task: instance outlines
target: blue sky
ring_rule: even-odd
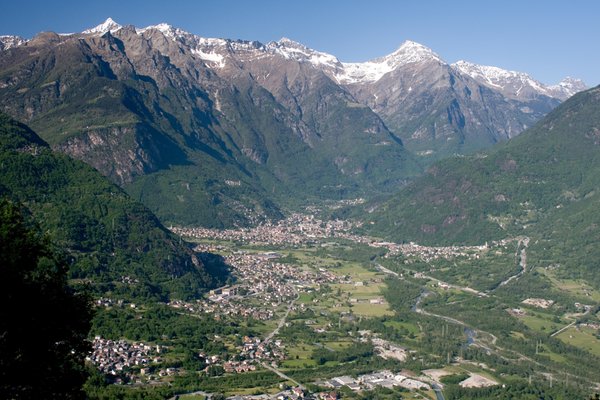
[[[448,62],[464,59],[472,62],[526,72],[544,83],[556,83],[567,75],[583,79],[590,86],[600,84],[600,25],[597,21],[600,11],[600,0],[555,1],[551,0],[490,1],[432,0],[405,1],[399,0],[358,0],[236,1],[230,0],[198,1],[107,0],[99,1],[4,1],[0,11],[0,34],[15,34],[29,38],[41,31],[78,32],[101,23],[109,16],[122,24],[132,24],[140,27],[165,22],[200,36],[267,41],[288,37],[315,49],[333,54],[343,61],[366,61],[392,52],[405,40],[413,40],[431,48]]]

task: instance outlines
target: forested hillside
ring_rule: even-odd
[[[54,153],[43,140],[27,127],[4,115],[0,115],[0,192],[3,196],[22,203],[54,244],[68,254],[71,264],[69,273],[71,278],[90,285],[98,293],[120,292],[129,296],[158,298],[195,296],[219,282],[222,271],[208,269],[188,245],[165,229],[148,209],[131,199],[123,190],[111,183],[92,168],[63,154]]]

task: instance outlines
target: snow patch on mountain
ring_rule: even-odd
[[[11,48],[20,46],[26,43],[28,41],[18,36],[6,35],[0,35],[0,51],[7,50]]]
[[[544,84],[534,79],[528,74],[521,72],[505,70],[497,67],[480,65],[461,60],[453,64],[452,67],[459,72],[469,76],[478,82],[494,89],[502,91],[506,95],[513,98],[529,98],[539,95],[543,95],[564,100],[576,93],[587,88],[585,84],[580,80],[567,78],[556,85],[550,86]]]
[[[468,75],[477,80],[486,83],[490,86],[501,88],[505,87],[508,83],[520,83],[523,85],[528,85],[537,90],[542,92],[546,90],[546,86],[535,80],[525,73],[515,71],[511,71],[492,66],[477,65],[463,60],[461,60],[451,65],[456,69],[463,73]]]
[[[287,38],[283,38],[278,41],[268,43],[265,48],[266,51],[280,55],[285,58],[301,62],[307,62],[319,67],[322,66],[335,69],[341,67],[340,61],[333,55],[311,49],[297,42]]]
[[[197,56],[204,61],[207,61],[215,64],[213,65],[219,68],[223,68],[225,65],[225,61],[223,55],[216,53],[207,53],[202,50],[199,46],[198,48],[191,49],[192,54]]]
[[[190,37],[195,37],[195,35],[189,33],[183,30],[178,28],[174,28],[174,27],[166,23],[160,23],[160,24],[148,26],[144,28],[136,28],[136,33],[143,34],[148,31],[152,30],[156,30],[162,33],[164,36],[173,40],[181,40]]]

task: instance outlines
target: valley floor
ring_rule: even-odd
[[[547,275],[559,282],[550,270],[536,271],[528,261],[529,238],[512,238],[479,246],[427,247],[414,244],[395,244],[353,234],[354,225],[346,221],[322,221],[312,215],[295,214],[286,220],[252,229],[221,231],[198,228],[172,228],[175,232],[197,243],[197,251],[222,254],[234,277],[228,285],[212,291],[204,298],[192,301],[171,300],[164,310],[203,323],[203,340],[184,342],[177,331],[170,337],[157,337],[137,345],[150,352],[141,362],[106,369],[107,361],[99,367],[122,383],[133,383],[137,388],[168,387],[175,393],[190,393],[179,398],[194,398],[228,396],[232,398],[311,398],[444,399],[504,397],[517,393],[540,393],[557,398],[583,398],[599,388],[594,372],[600,369],[600,322],[597,304],[553,288],[536,289],[537,282]],[[114,343],[98,336],[97,352],[104,355]],[[144,314],[144,307],[128,305],[134,320]],[[114,301],[100,306],[106,311],[119,308]]]

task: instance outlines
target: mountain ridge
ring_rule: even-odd
[[[0,109],[32,125],[54,148],[86,162],[128,190],[168,224],[204,224],[214,227],[250,224],[281,216],[281,208],[303,205],[311,198],[335,199],[394,192],[433,161],[450,154],[471,152],[518,135],[561,101],[545,95],[526,101],[511,99],[452,68],[428,48],[407,40],[392,55],[379,59],[378,64],[392,68],[375,81],[340,85],[335,75],[343,72],[344,64],[329,54],[317,52],[289,39],[267,43],[202,38],[166,24],[138,28],[109,20],[82,33],[64,35],[45,33],[0,54]]]
[[[250,43],[256,44],[256,48],[274,51],[278,48],[283,47],[304,50],[300,60],[310,62],[314,65],[323,64],[328,67],[345,68],[349,67],[356,70],[367,69],[373,65],[382,63],[393,64],[387,72],[391,71],[400,65],[415,62],[419,62],[425,59],[434,59],[442,63],[449,64],[430,48],[414,41],[407,39],[393,52],[364,62],[342,62],[334,55],[313,49],[297,41],[284,37],[277,41],[272,41],[265,44],[255,41],[207,38],[196,35],[174,27],[166,22],[141,28],[135,28],[137,33],[142,33],[150,29],[156,29],[175,39],[194,37],[201,43]],[[570,92],[556,93],[552,96],[564,100],[579,91],[586,89],[585,83],[579,79],[567,76],[557,84],[547,85],[541,83],[525,73],[472,63],[464,60],[459,60],[451,65],[464,72],[468,68],[477,68],[479,74],[483,74],[489,81],[490,69],[498,74],[515,76],[533,80],[538,90],[551,93],[548,88],[558,90],[563,83],[569,83]],[[104,34],[108,32],[112,33],[124,27],[109,17],[106,21],[92,28],[86,29],[81,33],[88,34]],[[338,82],[346,84],[361,82],[353,79],[347,74],[338,74]],[[378,80],[382,75],[377,74],[378,78],[367,78],[368,82]],[[292,59],[292,54],[281,52],[281,54]],[[466,73],[472,77],[474,73]],[[311,61],[312,55],[317,56]],[[328,62],[322,62],[324,58]]]
[[[514,99],[527,98],[541,94],[560,99],[565,100],[578,92],[587,89],[586,85],[581,80],[567,77],[557,84],[553,85],[545,85],[534,79],[526,73],[506,70],[496,67],[479,65],[461,60],[451,66],[470,76],[479,82],[499,89],[505,94]]]

